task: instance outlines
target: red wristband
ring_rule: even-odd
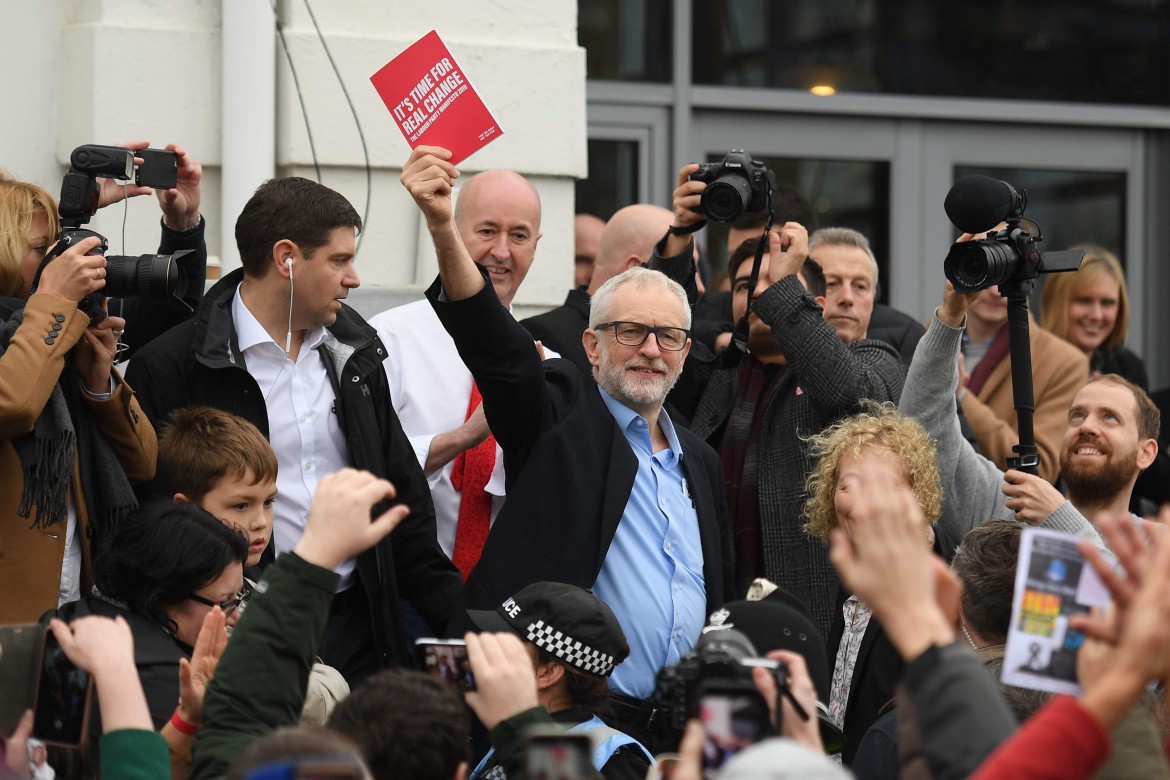
[[[187,736],[194,736],[198,730],[197,726],[187,723],[180,715],[176,708],[169,723],[178,731]]]

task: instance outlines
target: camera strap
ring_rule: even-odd
[[[733,331],[731,345],[724,353],[724,361],[727,366],[735,366],[747,352],[747,347],[751,309],[754,298],[754,291],[757,284],[762,263],[763,253],[768,250],[770,232],[773,222],[772,212],[769,193],[767,208],[768,217],[762,234],[757,246],[753,263],[748,282],[747,297],[747,305],[744,314],[736,324]]]

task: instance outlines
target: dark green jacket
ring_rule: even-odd
[[[219,779],[255,740],[279,728],[297,725],[305,699],[309,676],[327,620],[339,575],[311,564],[290,552],[279,557],[265,572],[232,635],[205,696],[202,727],[194,738],[191,780]]]

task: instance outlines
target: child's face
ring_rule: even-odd
[[[247,536],[249,544],[247,566],[256,566],[271,538],[273,522],[273,506],[277,493],[276,483],[273,479],[257,482],[250,468],[243,473],[225,475],[204,497],[200,503],[201,507],[226,524],[241,528]]]

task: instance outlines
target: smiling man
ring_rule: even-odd
[[[393,405],[427,478],[435,508],[439,544],[465,576],[475,566],[490,526],[504,502],[504,460],[487,426],[471,374],[428,302],[421,300],[380,313],[370,320],[388,350],[385,365]],[[459,237],[476,264],[486,272],[501,303],[509,308],[533,262],[540,235],[541,203],[536,188],[520,174],[506,170],[490,170],[468,178],[458,190],[454,215]]]
[[[1014,519],[1090,538],[1103,545],[1090,521],[1102,512],[1115,516],[1127,512],[1135,480],[1157,455],[1160,414],[1146,392],[1118,375],[1105,374],[1077,390],[1064,414],[1063,431],[1057,435],[1058,461],[1068,493],[1067,498],[1044,478],[1017,470],[1002,472],[996,464],[977,453],[961,434],[953,389],[959,382],[958,356],[964,330],[976,305],[985,302],[985,292],[962,296],[949,285],[912,362],[899,411],[918,420],[938,442],[939,469],[945,498],[938,528],[942,551],[951,552],[971,528],[990,519]]]
[[[690,313],[684,290],[661,274],[638,267],[614,277],[595,292],[582,342],[596,370],[596,387],[567,359],[540,360],[525,329],[508,314],[464,244],[452,210],[452,186],[459,177],[445,149],[419,146],[403,168],[402,181],[424,215],[438,254],[440,275],[426,296],[462,354],[483,396],[485,413],[507,461],[507,498],[464,589],[469,608],[492,608],[528,583],[547,580],[589,588],[611,608],[625,630],[632,654],[612,676],[611,725],[653,747],[652,726],[667,720],[652,698],[659,669],[680,659],[697,641],[705,616],[723,604],[729,567],[720,461],[711,448],[687,430],[674,426],[661,405],[689,352]]]
[[[317,481],[348,465],[393,481],[413,515],[399,536],[337,566],[341,581],[319,655],[353,684],[378,668],[407,662],[406,641],[399,599],[412,603],[436,632],[442,632],[459,599],[459,575],[436,543],[433,509],[426,484],[411,447],[393,410],[382,364],[386,351],[372,327],[342,301],[361,282],[354,266],[355,238],[362,220],[344,196],[310,180],[296,177],[265,181],[247,203],[234,228],[243,268],[226,275],[206,295],[197,316],[153,341],[136,355],[126,375],[138,377],[138,395],[149,418],[157,425],[179,407],[208,404],[251,421],[271,442],[279,463],[273,539],[278,556],[293,549],[302,536]]]

